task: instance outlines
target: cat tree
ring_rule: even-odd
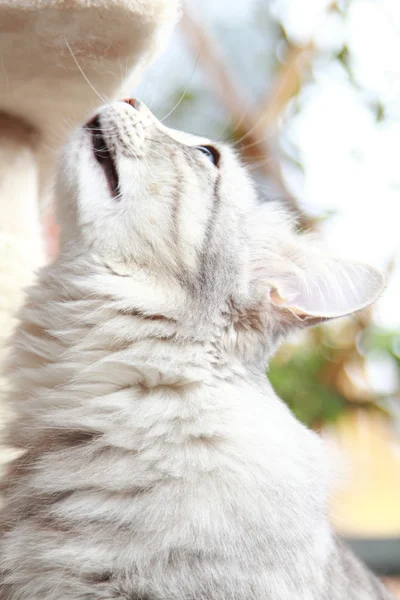
[[[31,282],[34,270],[45,260],[40,223],[46,201],[51,195],[51,181],[59,149],[72,127],[88,118],[98,105],[119,96],[123,88],[130,89],[138,76],[163,46],[178,16],[178,0],[2,0],[0,7],[0,358],[3,358],[5,341],[13,328],[13,316],[21,301],[23,288]]]

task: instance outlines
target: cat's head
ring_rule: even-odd
[[[235,151],[228,146],[169,129],[162,125],[139,100],[117,102],[103,107],[93,120],[76,132],[65,150],[58,180],[58,211],[63,230],[62,252],[73,256],[85,254],[104,266],[116,277],[124,277],[124,294],[128,294],[128,282],[132,280],[138,290],[139,281],[149,284],[147,296],[147,312],[165,312],[201,322],[228,315],[237,331],[283,331],[294,324],[305,324],[352,313],[368,305],[378,297],[384,286],[384,276],[369,266],[327,257],[311,237],[295,235],[292,220],[274,203],[259,204],[251,182]]]

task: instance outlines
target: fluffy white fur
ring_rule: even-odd
[[[220,159],[218,167],[197,147],[211,142],[165,129],[140,102],[134,106],[120,102],[102,109],[96,123],[108,147],[120,181],[117,195],[93,151],[94,127],[77,130],[63,154],[57,187],[59,219],[63,227],[61,258],[41,271],[38,284],[30,290],[13,347],[11,404],[17,416],[7,441],[26,450],[24,456],[13,463],[6,481],[1,544],[2,600],[250,600],[367,600],[390,598],[382,586],[335,539],[325,514],[329,467],[321,439],[298,423],[270,387],[264,368],[278,341],[290,329],[357,310],[375,299],[383,287],[383,277],[371,268],[324,258],[314,241],[297,236],[288,217],[274,204],[259,205],[247,174],[230,148],[217,144]]]

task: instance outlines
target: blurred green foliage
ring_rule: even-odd
[[[368,369],[363,367],[368,358],[379,357],[379,361],[389,361],[396,365],[398,380],[400,382],[400,333],[384,330],[371,323],[356,333],[352,324],[344,328],[339,322],[335,341],[332,340],[332,331],[328,331],[323,327],[318,328],[317,335],[311,337],[311,341],[302,342],[295,346],[283,346],[282,350],[272,359],[268,376],[277,393],[288,405],[297,417],[308,426],[317,429],[324,423],[333,422],[346,410],[362,405],[373,410],[377,409],[390,415],[392,402],[399,398],[400,389],[393,393],[382,393],[368,384]],[[356,389],[361,383],[346,376],[346,385],[342,385],[340,375],[345,371],[348,364],[355,360],[360,367],[360,372],[365,376],[366,388]]]
[[[288,360],[284,360],[278,355],[272,360],[268,375],[273,386],[281,399],[287,403],[299,420],[311,427],[318,427],[319,423],[333,421],[343,412],[347,403],[346,398],[332,387],[324,383],[324,371],[328,360],[332,360],[333,357],[329,357],[321,346],[310,348],[301,345]]]
[[[400,332],[393,332],[381,329],[375,326],[370,326],[364,333],[360,342],[360,346],[363,352],[368,352],[375,350],[387,354],[393,358],[396,362],[400,371]]]

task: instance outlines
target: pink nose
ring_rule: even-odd
[[[123,98],[122,101],[129,104],[134,108],[136,108],[135,104],[136,102],[134,98]]]

